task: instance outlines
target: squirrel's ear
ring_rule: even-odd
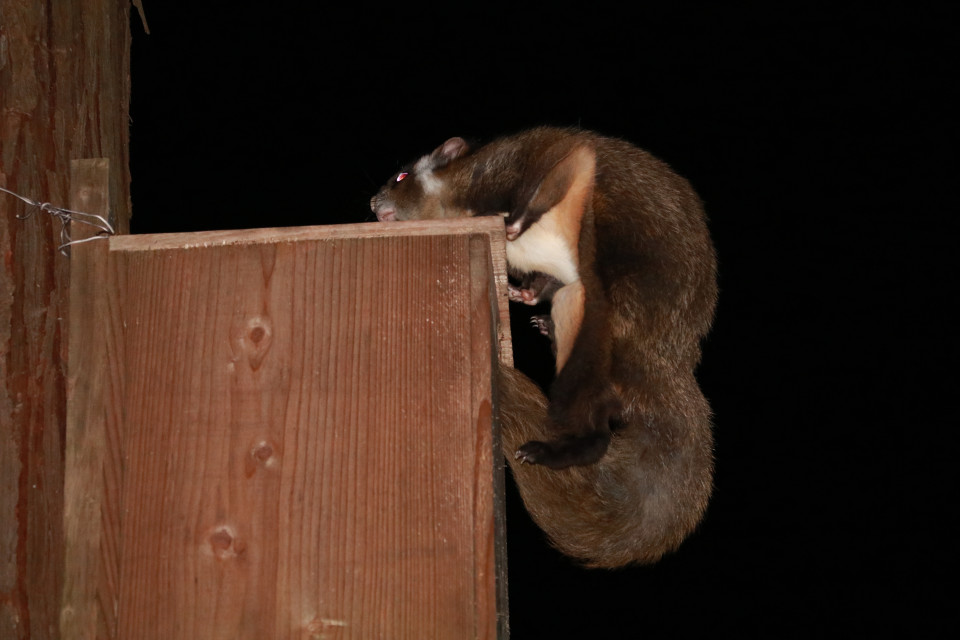
[[[433,168],[437,168],[445,166],[451,161],[463,155],[470,149],[464,138],[454,137],[446,141],[432,152],[431,156]]]

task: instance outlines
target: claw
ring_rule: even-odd
[[[539,464],[540,454],[545,453],[547,446],[545,443],[537,441],[529,441],[521,446],[515,453],[515,459],[519,460],[523,464]]]

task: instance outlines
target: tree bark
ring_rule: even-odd
[[[63,575],[63,499],[66,338],[70,261],[56,250],[60,242],[59,221],[0,191],[0,421],[0,639],[57,638]],[[130,6],[125,0],[4,0],[0,5],[0,185],[34,200],[68,208],[71,159],[110,158],[110,211],[117,232],[126,233],[130,215],[129,186]]]

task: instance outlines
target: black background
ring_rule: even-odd
[[[515,6],[351,3],[345,6],[277,0],[265,3],[146,3],[149,36],[134,13],[132,132],[134,233],[372,221],[367,201],[392,171],[454,135],[486,139],[538,124],[573,125],[625,138],[661,157],[692,182],[705,202],[719,256],[721,296],[714,330],[706,342],[699,379],[716,412],[716,491],[703,525],[677,552],[656,565],[610,572],[583,570],[548,547],[512,493],[509,517],[510,615],[514,639],[871,636],[881,631],[912,637],[940,637],[958,629],[956,319],[947,310],[956,300],[956,105],[949,102],[959,77],[953,45],[960,25],[951,3],[847,4],[628,5],[606,10],[595,3]],[[514,327],[514,342],[530,334]]]

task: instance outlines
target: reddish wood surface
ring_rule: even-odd
[[[455,234],[484,234],[493,256],[494,284],[498,292],[498,339],[500,359],[509,365],[513,365],[508,304],[506,296],[507,278],[505,255],[505,238],[502,232],[502,220],[486,217],[484,218],[349,224],[326,226],[271,228],[184,233],[128,235],[114,237],[111,241],[112,249],[118,251],[137,251],[259,244],[267,242],[295,242],[311,240],[331,241],[346,238],[369,238]]]
[[[111,638],[116,632],[119,526],[119,500],[121,457],[118,416],[106,409],[119,405],[123,396],[122,368],[111,365],[123,359],[114,351],[123,344],[105,339],[119,332],[117,311],[106,304],[108,298],[99,293],[107,279],[107,240],[100,238],[71,253],[70,311],[76,318],[93,320],[70,323],[67,392],[69,398],[65,438],[64,543],[65,570],[60,624],[61,638]],[[110,164],[106,159],[73,161],[71,176],[71,209],[107,216]],[[77,223],[71,227],[71,238],[78,240],[93,236],[91,227]],[[113,330],[105,329],[112,322]]]
[[[0,607],[0,639],[57,638],[62,584],[65,385],[64,379],[69,261],[57,253],[58,223],[42,213],[21,221],[16,217],[29,211],[24,203],[0,192],[0,443]],[[70,206],[70,161],[76,158],[111,157],[111,211],[119,231],[126,232],[129,215],[128,129],[129,77],[129,4],[119,0],[79,0],[71,3],[48,0],[3,0],[0,4],[0,185],[38,201]]]
[[[98,528],[102,538],[119,521],[119,544],[99,546],[100,562],[108,566],[119,548],[118,638],[489,638],[506,636],[504,542],[493,497],[503,462],[494,445],[491,372],[496,358],[496,320],[507,299],[492,265],[503,273],[502,222],[478,219],[429,229],[380,224],[191,235],[179,239],[145,236],[111,239],[97,328],[104,332],[99,356],[110,369],[100,386],[124,391],[104,393],[101,414],[119,417],[120,457],[101,455],[105,478],[120,476],[118,497],[77,466],[106,510]],[[110,571],[86,572],[89,580],[110,581]],[[500,248],[491,262],[491,237]]]

